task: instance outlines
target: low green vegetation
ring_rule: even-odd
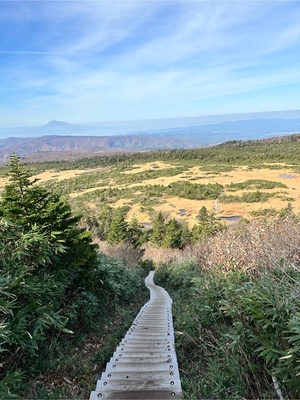
[[[130,269],[100,253],[92,242],[90,233],[78,226],[80,217],[72,215],[69,206],[61,201],[59,197],[36,185],[30,178],[31,174],[20,164],[18,156],[12,156],[10,166],[10,182],[5,188],[0,205],[0,308],[1,322],[0,326],[1,366],[0,398],[18,398],[26,388],[26,383],[30,378],[49,370],[49,364],[55,370],[58,365],[55,360],[59,350],[73,346],[90,332],[103,332],[102,325],[109,315],[113,321],[116,310],[130,304],[138,303],[142,293],[142,274],[140,268]],[[134,227],[130,227],[134,241]]]
[[[254,211],[250,212],[251,215],[255,217],[261,217],[259,216],[268,217],[274,217],[278,215],[280,213],[273,208],[272,207],[268,208],[261,209]]]
[[[226,185],[226,191],[240,190],[249,189],[258,189],[256,190],[263,189],[286,188],[287,188],[287,186],[281,182],[277,182],[266,180],[254,179],[250,179],[252,180],[247,180],[243,182],[237,183],[232,183],[228,185]]]
[[[196,261],[177,262],[159,268],[155,276],[155,281],[167,289],[173,299],[173,312],[175,320],[176,348],[185,398],[192,400],[202,398],[236,398],[276,398],[280,390],[284,398],[297,398],[300,390],[299,376],[300,372],[300,317],[299,308],[300,304],[298,296],[300,275],[298,267],[283,265],[268,270],[262,265],[253,271],[231,270],[224,271],[222,266],[207,270],[195,262]]]
[[[232,195],[222,195],[218,200],[222,203],[248,203],[261,202],[265,202],[269,199],[275,196],[276,195],[272,193],[262,192],[257,190],[256,192],[246,192],[241,195],[242,196]]]
[[[201,184],[195,184],[188,182],[179,182],[170,184],[167,188],[163,189],[167,194],[175,196],[179,196],[185,198],[196,200],[215,199],[221,194],[223,190],[223,186],[217,183]]]

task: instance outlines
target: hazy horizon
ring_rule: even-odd
[[[122,126],[140,124],[159,124],[156,126],[163,128],[166,126],[174,127],[187,126],[192,123],[200,124],[200,125],[220,123],[230,121],[235,121],[256,119],[273,118],[287,119],[300,118],[300,109],[298,110],[265,111],[259,112],[221,114],[203,115],[194,115],[183,117],[156,118],[148,119],[125,120],[105,121],[82,122],[74,123],[70,122],[65,119],[60,120],[55,118],[40,124],[36,123],[31,125],[22,124],[16,125],[0,125],[0,129],[4,129],[30,127],[39,127],[44,126],[52,122],[61,122],[76,126],[103,126],[108,125]]]

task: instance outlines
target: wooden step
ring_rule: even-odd
[[[182,392],[174,342],[174,332],[172,318],[172,300],[164,289],[154,284],[153,279],[154,272],[152,270],[144,281],[150,292],[150,300],[143,306],[127,332],[116,349],[97,383],[96,390],[91,393],[90,400],[108,399],[113,400],[131,399],[146,400],[182,399]]]

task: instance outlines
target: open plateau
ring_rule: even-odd
[[[297,157],[300,135],[291,135],[257,141],[236,141],[208,148],[135,153],[100,156],[91,155],[82,159],[69,161],[39,162],[31,165],[40,184],[63,195],[72,205],[75,211],[88,215],[99,214],[104,203],[116,208],[123,208],[127,210],[127,220],[135,216],[145,229],[151,227],[153,215],[161,212],[168,218],[175,218],[180,221],[186,221],[190,228],[196,223],[199,209],[204,206],[228,224],[235,223],[242,218],[250,219],[276,215],[289,204],[295,212],[300,212],[300,171]],[[197,186],[205,188],[206,184],[210,187],[218,185],[218,190],[210,194],[206,195],[192,193]],[[0,191],[4,187],[8,180],[2,173],[0,177]],[[278,151],[278,156],[272,155]],[[47,161],[48,154],[44,157]],[[29,155],[27,162],[31,159]]]

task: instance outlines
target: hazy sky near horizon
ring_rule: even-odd
[[[58,0],[0,1],[0,126],[9,126],[42,124],[54,119],[73,123],[178,117],[202,115],[300,109],[300,1],[244,0],[219,1],[209,0],[97,0]]]

